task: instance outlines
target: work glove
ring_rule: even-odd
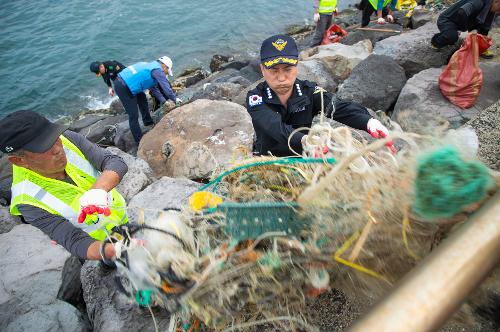
[[[108,194],[105,190],[101,189],[90,189],[81,196],[80,201],[80,213],[78,217],[78,223],[83,223],[88,215],[100,214],[104,214],[106,216],[110,216],[110,211],[108,203]]]
[[[388,130],[379,120],[372,118],[368,121],[367,126],[367,132],[373,137],[378,139],[379,138],[385,138],[389,135],[389,131]],[[392,141],[390,141],[385,144],[394,155],[397,151]]]
[[[385,24],[386,22],[384,18],[378,18],[377,20],[377,24]]]
[[[314,13],[313,19],[315,23],[318,23],[320,19],[320,14],[318,13]]]
[[[390,14],[388,14],[386,18],[387,20],[387,22],[392,23],[394,22],[394,19],[392,15]]]
[[[175,102],[176,106],[180,106],[182,103],[182,99],[178,98],[176,98]]]
[[[115,93],[113,89],[113,88],[110,87],[108,90],[108,94],[112,97],[113,97]]]

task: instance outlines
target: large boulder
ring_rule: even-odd
[[[85,331],[89,330],[84,318],[80,312],[66,301],[72,299],[65,298],[64,294],[76,294],[71,290],[79,290],[81,286],[79,276],[81,264],[71,269],[65,268],[66,264],[75,262],[63,247],[56,245],[52,245],[48,237],[39,230],[31,225],[16,225],[10,232],[0,235],[0,331]]]
[[[128,120],[128,116],[125,114],[111,116],[101,115],[92,115],[88,115],[72,123],[69,129],[79,133],[86,137],[89,140],[95,143],[103,145],[113,145],[116,137],[117,130],[117,126],[121,123]]]
[[[350,77],[341,84],[338,93],[339,98],[357,102],[369,108],[376,110],[388,111],[396,101],[401,90],[406,82],[405,70],[400,66],[391,58],[387,56],[372,54],[355,67]]]
[[[11,215],[9,210],[9,206],[1,206],[0,204],[0,234],[9,232],[11,230],[17,225],[21,224],[22,222],[20,217],[15,216]]]
[[[396,36],[390,37],[378,42],[373,50],[375,54],[390,56],[404,68],[408,78],[421,71],[430,68],[440,67],[446,64],[451,56],[458,48],[458,44],[451,46],[447,46],[438,51],[431,47],[430,42],[433,35],[439,31],[435,23],[430,22],[419,28]]]
[[[373,29],[381,30],[382,31],[368,30],[363,30],[364,28],[360,28],[353,31],[349,32],[349,34],[341,40],[341,43],[347,45],[353,45],[361,41],[366,40],[370,40],[373,46],[378,42],[389,37],[399,35],[402,30],[402,26],[395,24],[386,24],[382,26],[376,24],[370,24],[365,28]],[[391,30],[393,31],[386,31]]]
[[[144,160],[130,155],[115,147],[108,147],[107,150],[116,155],[120,156],[128,166],[128,171],[123,178],[117,188],[118,191],[123,195],[127,202],[128,202],[137,194],[156,180],[155,176],[149,165]]]
[[[307,60],[298,62],[298,78],[304,80],[308,80],[316,83],[320,86],[324,88],[328,91],[335,92],[338,84],[331,73],[328,66],[320,59],[311,59]]]
[[[327,62],[331,59],[339,59],[335,56],[341,56],[349,60],[349,67],[351,70],[360,62],[366,58],[372,53],[373,49],[372,43],[368,40],[364,40],[352,45],[347,45],[336,43],[318,46],[304,51],[300,53],[300,60],[321,59]]]
[[[196,100],[197,99],[224,100],[230,100],[234,96],[238,95],[243,88],[242,84],[234,83],[227,81],[229,82],[206,83],[203,88],[199,90],[193,95],[192,99]],[[238,79],[245,80],[241,77],[235,77],[232,79]]]
[[[119,291],[117,285],[115,278],[119,276],[116,270],[111,271],[102,269],[98,262],[91,261],[87,261],[81,270],[81,277],[83,290],[83,294],[89,318],[92,324],[94,332],[137,331],[155,331],[155,319],[159,331],[165,331],[169,328],[170,318],[169,313],[162,309],[156,308],[152,308],[154,320],[148,308],[141,308],[136,302]]]
[[[496,103],[478,113],[474,118],[465,124],[475,130],[479,140],[479,147],[478,156],[480,160],[496,171],[500,171],[500,155],[498,151],[500,143],[500,99]]]
[[[202,184],[183,178],[175,178],[163,177],[156,181],[134,197],[128,205],[131,211],[131,220],[135,222],[136,215],[135,211],[140,208],[144,209],[150,213],[155,212],[159,212],[173,209],[175,210],[179,210],[187,206],[189,196],[200,188]]]
[[[213,101],[201,99],[176,109],[164,116],[160,122],[142,138],[137,155],[147,161],[157,176],[186,177],[192,179],[209,178],[217,168],[229,166],[234,157],[234,150],[241,147],[251,152],[253,140],[253,128],[250,117],[245,108],[232,102],[222,101]]]
[[[204,79],[208,77],[209,73],[201,68],[194,68],[190,69],[187,69],[178,77],[172,82],[172,87],[175,89],[179,89],[191,86]]]
[[[414,9],[411,16],[411,28],[416,29],[430,22],[437,20],[437,18],[438,14],[434,12],[427,9],[421,8],[423,9]]]
[[[500,97],[500,63],[494,62],[479,63],[483,73],[483,86],[480,94],[474,106],[464,110],[450,103],[442,94],[439,88],[438,80],[443,68],[433,68],[425,70],[417,74],[408,80],[401,92],[393,111],[392,119],[400,124],[404,130],[419,132],[423,132],[432,134],[436,126],[448,125],[452,128],[457,128],[473,118],[478,112],[488,107],[497,101]]]

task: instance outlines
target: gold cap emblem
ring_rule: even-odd
[[[284,41],[283,39],[279,39],[274,42],[272,42],[273,46],[279,51],[282,51],[286,46],[287,45],[287,41]]]

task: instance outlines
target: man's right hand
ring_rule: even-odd
[[[315,23],[318,23],[320,19],[320,14],[318,13],[314,13],[313,19]]]
[[[385,24],[386,23],[385,19],[381,17],[382,18],[378,18],[377,20],[377,24]]]

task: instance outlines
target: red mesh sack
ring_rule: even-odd
[[[480,93],[483,82],[483,74],[479,66],[479,54],[488,49],[492,44],[491,38],[473,33],[467,35],[464,43],[460,49],[453,54],[447,66],[441,74],[439,78],[439,86],[442,93],[451,103],[463,109],[472,107],[475,103]]]
[[[335,24],[329,27],[325,32],[323,36],[323,41],[322,39],[321,45],[325,45],[338,42],[344,37],[348,35],[348,32],[343,29],[339,26],[339,25]]]

